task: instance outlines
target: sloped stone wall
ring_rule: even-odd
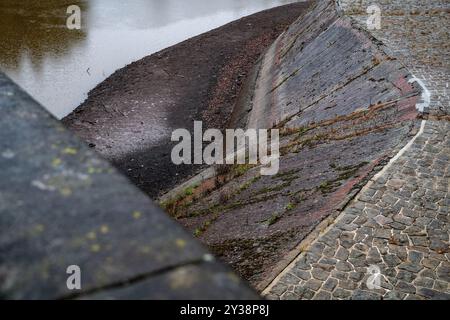
[[[334,0],[317,0],[311,9],[299,18],[270,46],[259,60],[241,93],[230,122],[231,127],[262,128],[279,128],[281,133],[280,173],[274,177],[258,176],[259,168],[239,168],[218,177],[219,183],[212,188],[206,183],[197,190],[209,188],[208,192],[199,191],[194,195],[170,203],[170,213],[255,286],[261,290],[302,250],[301,243],[307,240],[317,228],[333,221],[368,180],[377,172],[417,133],[420,126],[420,115],[416,107],[420,100],[421,88],[414,83],[410,83],[412,76],[402,63],[387,53],[387,48],[340,11]]]

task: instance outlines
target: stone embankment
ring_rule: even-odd
[[[448,86],[449,66],[449,32],[448,26],[450,7],[446,1],[379,1],[382,15],[381,29],[370,32],[387,46],[392,57],[396,57],[405,65],[422,87],[422,100],[419,105],[425,112],[420,131],[398,155],[377,175],[371,180],[330,226],[316,237],[298,256],[264,291],[267,298],[280,299],[450,299],[450,252],[449,248],[450,166],[450,104]],[[364,28],[367,17],[365,13],[371,2],[340,0],[341,5],[347,15]],[[368,288],[369,274],[367,268],[374,265],[380,268],[380,288]]]
[[[449,298],[449,150],[448,39],[448,5],[445,1],[433,0],[424,5],[419,1],[380,0],[382,30],[368,31],[366,26],[368,1],[319,0],[290,25],[267,49],[252,68],[245,68],[247,76],[239,86],[241,92],[223,104],[229,112],[218,120],[229,118],[228,128],[278,128],[281,132],[280,172],[274,176],[260,176],[260,167],[244,165],[212,168],[162,198],[161,205],[176,219],[267,297],[273,299],[394,299]],[[85,115],[97,115],[98,109],[82,108],[66,120],[69,126],[89,138],[104,135],[103,130],[116,130],[121,147],[115,150],[106,146],[115,141],[115,135],[98,139],[95,147],[106,154],[122,151],[129,145],[127,137],[139,138],[131,129],[141,122],[140,109],[125,105],[103,124],[103,115],[112,113],[106,105],[98,123]],[[121,157],[122,166],[137,185],[150,187],[155,172],[147,158],[150,148],[137,157]],[[376,266],[381,274],[381,286],[373,291],[367,287],[369,266]],[[144,104],[149,99],[160,99],[145,87],[137,94]],[[98,98],[107,95],[108,88],[100,86],[90,101],[97,105]],[[214,114],[200,114],[196,109],[191,120],[214,119]],[[155,66],[158,59],[170,59],[168,50],[148,60]],[[124,69],[113,78],[119,84],[130,75]],[[224,77],[216,88],[219,99],[229,77]],[[157,178],[166,180],[178,170],[170,170]],[[169,76],[162,72],[158,76],[165,84]],[[117,118],[120,123],[133,119],[127,126],[116,125]],[[176,117],[173,123],[185,123],[186,119]],[[174,93],[164,91],[169,102]],[[149,142],[155,136],[149,135],[143,139]],[[212,112],[221,104],[213,103]]]
[[[276,176],[260,176],[258,167],[236,166],[228,171],[218,167],[218,176],[192,188],[185,194],[163,204],[170,213],[255,286],[261,290],[265,289],[316,236],[346,210],[349,203],[367,182],[379,171],[419,132],[421,121],[417,106],[421,102],[422,88],[412,80],[413,76],[403,64],[389,53],[388,48],[339,10],[335,1],[317,1],[311,9],[292,24],[268,49],[258,62],[240,95],[230,122],[231,127],[260,128],[279,128],[282,133],[280,171]],[[293,292],[289,285],[284,291]]]

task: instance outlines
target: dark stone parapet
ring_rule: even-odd
[[[109,164],[67,130],[35,101],[4,75],[0,74],[0,297],[6,299],[124,298],[197,299],[251,299],[258,296],[228,268],[218,262],[197,242]],[[67,275],[66,270],[69,265],[78,265],[81,270],[81,291],[70,291],[66,285]]]

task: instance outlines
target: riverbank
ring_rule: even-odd
[[[267,47],[308,7],[309,3],[303,2],[283,6],[264,11],[238,20],[137,61],[116,72],[90,92],[86,101],[62,120],[64,124],[122,171],[139,187],[153,198],[162,192],[171,188],[200,170],[202,166],[174,166],[169,158],[173,144],[169,141],[172,131],[178,128],[186,128],[192,130],[193,120],[202,120],[205,128],[224,128],[231,113],[242,84],[257,60]]]
[[[343,211],[360,191],[415,135],[420,127],[420,115],[417,111],[421,93],[420,87],[411,84],[411,75],[407,69],[387,53],[387,48],[341,13],[335,0],[317,0],[308,13],[297,20],[271,45],[253,71],[257,76],[251,84],[247,82],[232,117],[247,128],[267,128],[275,126],[280,129],[280,171],[275,176],[261,176],[259,166],[237,166],[226,172],[219,172],[215,185],[206,180],[200,184],[194,184],[179,195],[162,201],[165,209],[208,246],[214,254],[228,263],[258,290],[263,291],[295,257]],[[335,260],[314,259],[327,271]],[[383,198],[382,208],[391,207],[395,203]],[[340,239],[347,246],[353,245],[352,237]],[[328,273],[314,274],[313,284]],[[284,282],[289,285],[296,279],[296,275]],[[335,253],[330,249],[327,253],[332,257]],[[349,231],[356,227],[347,225]]]

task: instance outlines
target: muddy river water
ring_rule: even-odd
[[[123,67],[131,62],[189,38],[250,14],[279,5],[295,2],[291,0],[103,0],[0,0],[0,68],[58,118],[65,116],[82,102],[90,90],[119,68]],[[67,14],[67,8],[75,3],[81,10],[81,29],[68,29],[66,23],[71,14]]]

